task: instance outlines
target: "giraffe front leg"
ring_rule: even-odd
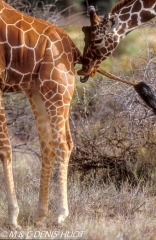
[[[43,159],[42,162],[42,167],[40,187],[40,192],[38,208],[36,216],[36,221],[40,221],[44,216],[46,216],[48,210],[49,190],[49,186],[51,174],[52,167],[54,159],[54,156],[58,164],[58,181],[59,185],[58,194],[58,217],[54,219],[54,222],[61,223],[62,223],[69,214],[68,208],[67,195],[67,179],[68,165],[69,159],[73,144],[72,141],[69,129],[67,128],[68,126],[68,122],[63,120],[63,117],[61,117],[61,129],[59,129],[59,127],[55,126],[54,130],[52,127],[52,141],[51,143],[50,141],[48,146],[43,144],[42,148],[43,154],[45,151],[46,155]],[[48,150],[50,154],[50,149],[52,156],[48,155]],[[48,139],[44,137],[44,143]],[[42,146],[42,141],[41,140],[41,144]]]
[[[67,191],[67,172],[68,164],[70,153],[72,149],[72,143],[68,120],[69,110],[69,105],[60,109],[54,106],[51,106],[50,111],[46,111],[46,108],[44,104],[44,100],[42,99],[37,87],[31,91],[32,90],[27,91],[27,96],[30,102],[35,116],[38,130],[38,134],[40,143],[42,160],[42,166],[41,175],[40,188],[38,208],[35,217],[35,222],[41,221],[47,214],[48,210],[49,192],[49,188],[52,169],[55,157],[58,163],[59,167],[59,187],[58,210],[58,217],[56,221],[60,223],[68,216]]]
[[[39,201],[37,211],[35,215],[35,222],[39,222],[40,221],[47,215],[48,209],[49,191],[49,187],[52,169],[54,161],[54,153],[52,149],[52,135],[50,123],[48,114],[45,108],[44,103],[42,99],[37,86],[35,86],[33,90],[34,91],[30,90],[26,92],[28,98],[32,107],[36,121],[37,128],[38,130],[38,134],[40,145],[40,146],[42,161],[41,175],[40,186]]]
[[[69,121],[67,120],[66,119],[65,128],[65,132],[61,135],[64,136],[65,134],[66,138],[61,142],[60,140],[60,150],[58,159],[59,169],[59,175],[58,173],[59,179],[59,190],[58,209],[58,217],[57,222],[60,223],[64,221],[65,219],[69,214],[68,206],[67,191],[67,184],[68,166],[69,160],[71,152],[73,148],[73,144],[70,131],[69,125]]]
[[[67,172],[69,159],[71,151],[73,146],[70,132],[69,127],[69,112],[70,104],[72,97],[74,89],[75,78],[74,74],[74,65],[69,66],[68,62],[66,62],[66,55],[63,55],[62,60],[55,63],[55,67],[51,64],[43,64],[40,69],[39,80],[40,84],[39,89],[44,105],[49,117],[49,122],[52,136],[51,149],[53,153],[57,163],[59,167],[58,176],[59,187],[58,196],[58,212],[57,223],[63,222],[69,213],[68,209],[67,196]],[[49,173],[48,167],[49,168],[48,164],[45,161],[42,170],[41,184],[40,191],[39,208],[40,210],[43,205],[45,198],[45,192],[46,186],[51,179],[47,180],[47,173]],[[46,192],[46,198],[48,201],[48,189]],[[43,211],[39,210],[40,213]],[[44,75],[46,71],[46,76]]]
[[[4,174],[6,185],[7,196],[8,202],[8,210],[9,220],[8,220],[10,228],[20,228],[20,227],[17,222],[17,218],[19,213],[19,208],[17,202],[14,186],[14,183],[12,169],[12,151],[8,133],[5,115],[4,103],[2,97],[2,93],[0,90],[0,158],[3,164]]]
[[[68,159],[67,159],[63,162],[65,163],[59,163],[59,193],[58,198],[59,196],[58,203],[58,216],[56,220],[56,222],[60,224],[61,223],[68,217],[69,213],[68,207],[67,190],[67,177]]]
[[[64,127],[60,130],[55,127],[55,131],[52,131],[52,141],[48,141],[47,134],[47,129],[52,129],[50,128],[45,128],[44,131],[39,138],[40,138],[42,153],[42,169],[41,174],[40,189],[39,202],[37,212],[35,217],[35,221],[37,222],[42,220],[47,214],[48,210],[49,192],[49,187],[51,174],[53,163],[55,157],[59,167],[58,176],[59,187],[58,192],[58,217],[53,221],[59,223],[63,222],[68,215],[69,215],[67,197],[67,175],[69,158],[72,148],[72,142],[71,138],[70,133],[69,131],[66,131],[66,125],[64,122]],[[45,137],[43,139],[43,137],[45,133]]]
[[[54,222],[60,223],[64,221],[67,216],[69,215],[67,197],[67,178],[68,164],[70,155],[73,145],[69,128],[69,124],[68,120],[69,116],[69,104],[64,107],[60,108],[56,108],[55,106],[51,106],[50,111],[47,111],[49,115],[49,121],[50,127],[47,126],[43,133],[41,135],[39,134],[41,141],[41,147],[44,157],[42,161],[42,169],[40,187],[40,193],[38,209],[37,214],[37,220],[41,220],[41,218],[45,216],[48,210],[49,186],[51,174],[51,171],[54,159],[56,159],[56,163],[58,164],[58,181],[59,185],[58,194],[58,217],[54,219]],[[52,137],[48,144],[48,139],[46,136],[42,139],[47,130],[46,129],[50,130]]]

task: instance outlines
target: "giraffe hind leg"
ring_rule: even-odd
[[[17,203],[16,196],[14,188],[13,176],[12,171],[12,159],[11,152],[9,155],[9,151],[5,151],[7,152],[7,154],[3,154],[2,151],[0,151],[1,153],[1,157],[3,164],[5,178],[7,194],[8,202],[8,211],[9,217],[8,222],[11,229],[18,229],[22,228],[18,225],[17,220],[19,212],[19,208]],[[3,155],[3,158],[2,156]]]

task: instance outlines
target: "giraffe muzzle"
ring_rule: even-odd
[[[80,82],[84,83],[90,78],[88,77],[93,77],[95,74],[97,70],[97,68],[96,67],[88,66],[83,66],[82,69],[78,70],[77,73],[79,75],[81,75],[85,77],[80,77]]]
[[[83,76],[85,77],[80,77],[80,82],[83,83],[87,82],[87,81],[89,78],[89,76]]]
[[[85,71],[86,69],[85,70],[84,67],[76,72],[78,73],[76,74],[81,75],[85,77],[80,77],[80,82],[84,83],[89,79],[90,75],[90,71]],[[88,70],[88,67],[87,69]]]

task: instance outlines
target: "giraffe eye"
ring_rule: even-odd
[[[102,43],[103,39],[103,38],[95,40],[92,42],[97,45]]]

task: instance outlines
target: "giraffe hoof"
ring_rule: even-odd
[[[64,220],[68,217],[62,214],[60,215],[59,215],[57,219],[57,223],[60,224],[64,222]]]
[[[35,216],[34,219],[34,223],[37,224],[43,221],[46,216],[45,215],[43,216]]]
[[[42,220],[46,217],[47,213],[48,212],[42,209],[39,209],[35,215],[34,217],[34,221],[37,225],[37,223],[42,222]]]
[[[21,230],[21,226],[16,223],[17,224],[13,223],[9,223],[9,229],[14,231],[15,230]]]
[[[42,222],[45,217],[40,217],[42,216],[38,217],[35,217],[34,219],[34,223],[37,224],[41,222]]]
[[[57,221],[55,221],[59,224],[63,223],[66,218],[68,217],[69,213],[68,211],[63,211],[63,213],[60,213],[57,218]]]

